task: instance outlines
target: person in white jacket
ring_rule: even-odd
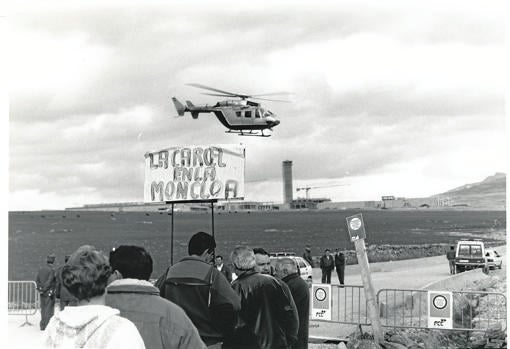
[[[62,311],[52,317],[44,333],[44,345],[48,348],[99,348],[146,349],[143,340],[134,324],[129,320],[119,316],[119,310],[106,306],[105,302],[106,288],[111,271],[107,258],[100,252],[91,246],[86,245],[79,248],[69,259],[62,271],[63,284],[78,300],[78,306],[68,306]]]

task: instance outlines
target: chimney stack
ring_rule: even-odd
[[[292,161],[288,160],[286,160],[282,162],[283,187],[284,203],[290,205],[292,202],[293,198],[293,194],[292,171]]]

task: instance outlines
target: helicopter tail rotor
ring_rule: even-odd
[[[172,100],[177,111],[179,116],[183,116],[185,111],[186,111],[186,107],[174,97],[172,97]]]

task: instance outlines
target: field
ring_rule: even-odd
[[[9,280],[33,280],[38,268],[45,260],[45,256],[53,251],[57,256],[57,264],[62,264],[64,255],[70,254],[78,247],[84,244],[90,244],[106,252],[121,244],[132,244],[144,246],[154,258],[154,278],[162,273],[170,262],[170,228],[171,216],[166,213],[132,213],[44,211],[40,212],[9,212]],[[236,245],[245,244],[254,247],[260,246],[270,251],[294,251],[300,254],[306,244],[312,245],[312,254],[319,255],[326,247],[354,249],[349,240],[344,218],[360,211],[315,211],[260,213],[223,213],[214,215],[217,246],[216,253],[228,257],[229,253]],[[500,239],[506,232],[506,211],[441,211],[437,210],[379,211],[363,211],[368,244],[410,244],[453,243],[461,237],[478,236],[488,240]],[[211,214],[176,212],[174,218],[174,263],[187,254],[187,243],[191,235],[198,231],[211,232]]]

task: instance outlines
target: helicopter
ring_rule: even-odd
[[[200,113],[214,113],[217,118],[228,130],[226,133],[235,133],[241,136],[255,136],[268,137],[271,135],[263,132],[266,130],[273,131],[273,127],[280,125],[280,120],[277,119],[275,114],[269,110],[262,107],[259,103],[252,101],[254,99],[269,101],[284,102],[291,102],[284,100],[279,100],[260,98],[264,96],[289,95],[289,92],[281,92],[251,95],[242,94],[230,92],[195,83],[189,83],[187,85],[206,90],[212,91],[217,93],[201,93],[205,95],[227,97],[237,97],[241,100],[228,100],[220,101],[213,105],[194,105],[190,100],[183,104],[175,97],[171,97],[179,117],[183,117],[185,112],[190,112],[193,119],[197,119]]]

